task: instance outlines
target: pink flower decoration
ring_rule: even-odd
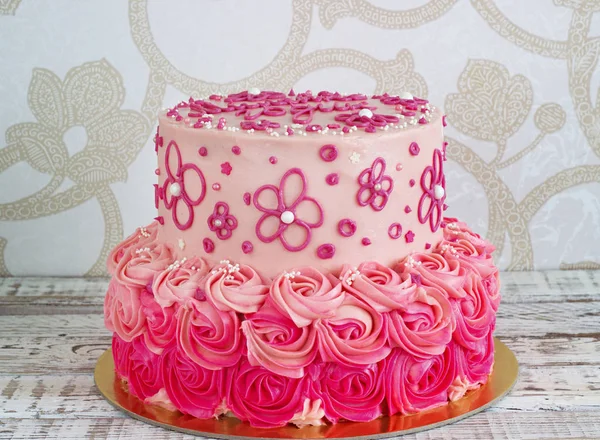
[[[443,159],[441,151],[435,148],[433,156],[433,164],[426,167],[421,176],[420,182],[423,193],[420,199],[418,209],[418,215],[419,221],[423,224],[429,221],[432,232],[435,232],[439,227],[442,220],[443,212],[443,208],[445,197],[445,192],[440,198],[436,197],[436,187],[442,187],[445,191],[445,178],[443,170]]]
[[[217,237],[222,240],[230,238],[234,229],[236,229],[238,224],[236,217],[229,214],[229,207],[227,203],[223,202],[216,202],[213,212],[208,218],[207,222],[210,230],[216,233]]]
[[[190,163],[183,165],[180,151],[178,146],[173,140],[168,144],[165,156],[165,167],[167,175],[162,187],[162,196],[166,208],[171,209],[173,220],[177,228],[181,230],[187,229],[193,224],[194,214],[193,206],[199,205],[205,197],[206,191],[206,184],[204,176],[200,169],[194,164]],[[190,197],[186,189],[186,179],[190,184],[190,180],[185,178],[188,174],[195,174],[200,182],[200,194],[195,198]],[[181,201],[186,206],[188,211],[188,216],[186,222],[181,222],[178,217],[178,211],[177,207]],[[175,169],[172,169],[173,158],[175,161]]]
[[[393,189],[393,181],[391,177],[385,174],[386,164],[385,160],[379,156],[373,163],[371,167],[363,170],[358,177],[360,188],[356,196],[359,205],[364,206],[370,205],[374,211],[381,211],[385,206]]]
[[[360,116],[359,111],[352,113],[343,113],[334,117],[336,121],[345,123],[348,126],[355,126],[361,128],[365,128],[365,131],[370,132],[374,132],[378,126],[381,128],[389,124],[399,122],[399,118],[397,116],[372,113],[372,116]],[[374,109],[376,108],[370,107]]]
[[[232,167],[230,163],[229,162],[225,162],[221,164],[221,173],[224,174],[228,176],[230,175],[232,171]]]
[[[279,186],[271,185],[264,185],[255,192],[253,199],[253,203],[258,210],[264,213],[258,221],[255,228],[257,237],[266,244],[279,239],[286,250],[293,252],[301,251],[308,246],[311,238],[311,229],[320,227],[323,223],[324,216],[322,207],[314,198],[307,196],[307,182],[304,173],[298,168],[292,168],[287,171],[281,179]],[[260,201],[261,196],[271,197],[271,205],[267,206]],[[299,236],[303,237],[296,245],[289,242]],[[293,176],[300,180],[298,183],[289,181]],[[313,218],[309,222],[307,219],[312,213]],[[270,228],[275,232],[264,232]]]
[[[240,127],[245,130],[265,131],[265,130],[279,128],[281,124],[274,122],[264,119],[263,119],[259,121],[244,121],[240,122]]]

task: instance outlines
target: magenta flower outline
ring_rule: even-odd
[[[203,200],[206,194],[206,182],[202,172],[194,163],[189,163],[183,164],[181,154],[178,146],[176,142],[172,140],[168,145],[165,154],[165,168],[167,177],[163,183],[161,192],[165,207],[172,211],[172,215],[173,221],[178,229],[182,230],[186,230],[193,224],[194,214],[193,207],[199,205]],[[185,182],[186,171],[196,173],[201,183],[201,191],[199,195],[196,199],[191,198],[186,191]],[[183,223],[178,219],[177,212],[177,207],[180,202],[184,203],[188,210],[188,217],[187,221]],[[179,184],[180,188],[180,195],[174,195],[169,192],[169,186],[175,183]],[[171,170],[170,159],[172,153],[176,155],[176,170]]]
[[[301,169],[297,168],[290,168],[282,177],[278,187],[271,184],[264,185],[257,189],[253,197],[253,204],[263,214],[257,222],[255,228],[256,236],[262,241],[269,244],[278,238],[285,249],[292,252],[297,252],[306,248],[310,242],[311,238],[311,229],[321,227],[324,221],[324,214],[323,209],[317,200],[307,195],[307,181],[305,176]],[[296,175],[300,177],[302,185],[300,193],[295,200],[286,205],[285,200],[286,195],[285,190],[288,179],[291,175]],[[317,209],[319,218],[316,222],[311,222],[300,219],[296,213],[301,203],[306,203],[313,204]],[[306,231],[306,239],[299,245],[295,246],[290,244],[285,236],[287,232],[298,226]],[[277,205],[275,209],[261,205],[259,198],[264,191],[269,191],[275,194]],[[265,221],[274,216],[279,223],[275,232],[269,235],[262,234],[261,230]],[[286,211],[291,211],[294,215],[294,220],[289,224],[284,223],[281,219],[281,215]]]
[[[418,219],[424,225],[428,220],[432,232],[436,232],[441,223],[443,215],[443,207],[445,199],[445,194],[439,200],[435,198],[435,186],[440,184],[445,190],[445,178],[443,170],[443,154],[439,149],[435,149],[433,155],[433,163],[425,168],[421,176],[420,182],[423,193],[419,201],[418,210]],[[425,210],[427,202],[429,203]]]
[[[208,217],[207,222],[210,230],[215,233],[220,240],[225,240],[230,238],[233,232],[233,230],[237,228],[238,224],[236,217],[229,214],[229,205],[224,202],[217,202],[215,206],[212,214]],[[220,221],[220,225],[215,224],[217,220]]]
[[[390,176],[385,175],[386,163],[383,158],[379,157],[374,160],[371,167],[364,169],[358,177],[358,181],[360,188],[356,195],[357,202],[361,206],[365,206],[370,205],[373,210],[380,211],[386,206],[390,195],[393,190],[394,184],[393,180]]]

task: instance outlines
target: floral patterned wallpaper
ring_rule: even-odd
[[[597,101],[600,82],[600,0],[305,0],[263,0],[256,2],[213,0],[171,2],[143,0],[91,2],[0,0],[0,130],[5,136],[0,141],[0,275],[105,275],[104,263],[108,250],[137,226],[147,224],[154,217],[152,136],[158,109],[190,96],[230,92],[254,86],[264,89],[333,89],[371,93],[409,91],[435,102],[448,113],[448,214],[465,220],[497,246],[500,266],[507,270],[600,268],[600,109]]]

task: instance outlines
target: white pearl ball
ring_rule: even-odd
[[[413,95],[411,93],[407,92],[403,92],[399,95],[401,99],[410,100],[414,99]]]
[[[295,218],[294,214],[290,211],[285,211],[281,214],[280,219],[281,221],[286,224],[291,224],[295,219]]]
[[[248,89],[248,94],[253,95],[259,95],[261,92],[260,88],[252,87]]]
[[[176,183],[172,183],[169,187],[169,191],[171,195],[176,197],[181,195],[181,187],[179,183],[175,182]]]
[[[221,227],[222,225],[222,221],[219,219],[215,219],[213,223],[213,225],[217,227]]]
[[[366,109],[361,109],[358,114],[361,117],[365,117],[365,116],[369,118],[373,117],[373,114],[371,110],[364,108]]]
[[[374,189],[377,191],[380,191],[382,188],[381,184],[378,183],[374,185]]]
[[[439,200],[443,198],[445,194],[445,192],[444,188],[440,185],[435,185],[434,188],[434,194],[436,199]]]

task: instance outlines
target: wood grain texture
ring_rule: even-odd
[[[31,278],[0,278],[0,439],[175,439],[194,438],[147,425],[129,418],[106,403],[95,388],[92,373],[97,358],[110,344],[110,334],[103,327],[102,306],[108,280],[103,279]],[[407,439],[537,438],[600,438],[600,272],[572,271],[502,273],[503,302],[500,309],[496,333],[515,353],[521,365],[519,381],[510,395],[483,413],[452,425],[402,438]]]

